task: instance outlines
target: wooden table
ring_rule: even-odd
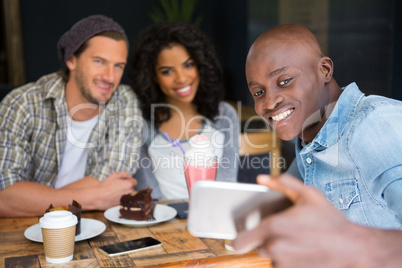
[[[0,267],[76,267],[232,267],[272,267],[269,259],[262,258],[255,252],[238,255],[232,251],[225,249],[223,240],[209,239],[202,239],[192,236],[186,229],[187,221],[176,218],[164,223],[146,227],[130,227],[108,221],[101,212],[84,212],[82,217],[96,219],[106,224],[106,231],[99,236],[75,243],[74,260],[67,263],[57,265],[46,262],[42,243],[33,242],[24,237],[24,231],[29,227],[39,222],[39,217],[9,218],[0,218]],[[150,236],[159,240],[163,243],[162,247],[158,247],[111,258],[103,255],[96,249],[100,246],[108,244],[140,238]]]

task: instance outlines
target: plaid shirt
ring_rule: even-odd
[[[67,107],[65,99],[65,84],[59,75],[54,73],[43,77],[36,82],[25,85],[14,90],[4,98],[0,105],[0,186],[1,190],[19,181],[31,181],[54,187],[61,164],[67,137]],[[128,86],[120,85],[108,103],[99,114],[98,120],[90,136],[87,146],[89,150],[85,175],[94,177],[101,181],[113,172],[125,171],[133,175],[137,168],[138,154],[141,141],[142,122],[141,112],[138,107],[138,101],[133,92]]]

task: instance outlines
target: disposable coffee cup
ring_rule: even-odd
[[[46,213],[40,220],[40,225],[42,234],[45,256],[47,262],[52,263],[62,263],[67,262],[73,259],[75,241],[75,237],[76,225],[78,221],[76,216],[69,211],[58,210]]]

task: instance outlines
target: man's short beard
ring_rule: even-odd
[[[80,86],[79,89],[83,97],[87,100],[88,100],[89,103],[97,105],[100,105],[105,104],[98,101],[100,100],[95,99],[90,93],[89,89],[84,86]]]
[[[76,73],[76,78],[77,84],[79,88],[81,94],[89,103],[97,105],[105,105],[105,102],[101,102],[95,98],[94,98],[90,92],[90,90],[87,86],[85,82],[84,76],[81,71]]]

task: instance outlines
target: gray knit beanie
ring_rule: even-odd
[[[80,47],[84,43],[89,39],[95,35],[102,32],[107,31],[115,31],[121,33],[124,37],[127,43],[128,40],[124,31],[122,27],[116,22],[114,20],[103,15],[93,15],[79,21],[73,25],[71,29],[61,36],[58,42],[57,46],[59,58],[61,61],[63,63],[73,55]]]

